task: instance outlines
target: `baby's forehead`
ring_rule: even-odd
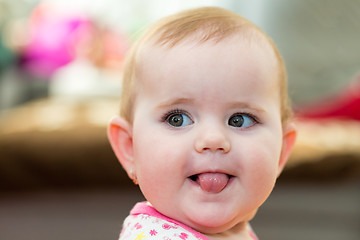
[[[248,74],[252,74],[256,72],[262,76],[272,76],[273,81],[267,81],[263,83],[263,87],[277,93],[279,86],[278,70],[279,72],[278,62],[274,53],[270,46],[265,40],[255,36],[248,37],[241,35],[233,35],[220,41],[210,40],[203,42],[199,42],[198,38],[187,38],[173,46],[167,45],[163,45],[152,42],[144,45],[139,55],[137,70],[137,82],[144,87],[148,86],[149,78],[154,79],[162,79],[164,72],[176,75],[182,75],[190,65],[199,65],[200,68],[197,74],[204,71],[205,66],[208,66],[206,72],[216,70],[213,76],[220,74],[226,69],[233,72],[241,79]],[[236,70],[232,66],[229,61],[238,61]],[[248,73],[240,71],[245,68]],[[210,62],[206,59],[214,59]],[[164,69],[171,69],[169,72]],[[243,68],[240,66],[248,66]]]
[[[181,75],[189,69],[193,70],[192,74],[197,74],[201,77],[208,72],[213,72],[213,76],[220,76],[228,71],[231,71],[240,78],[245,75],[254,73],[259,74],[275,76],[277,67],[277,62],[271,49],[261,42],[255,42],[240,36],[233,36],[218,42],[212,41],[201,42],[189,40],[178,43],[174,46],[149,44],[143,46],[143,50],[139,55],[137,71],[137,77],[140,82],[145,81],[151,76],[156,79],[162,78],[165,72],[169,74]],[[191,67],[196,65],[196,68]]]

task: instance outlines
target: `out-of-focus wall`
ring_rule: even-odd
[[[154,0],[149,1],[143,0],[126,1],[104,0],[87,1],[79,0],[68,1],[56,0],[41,1],[37,0],[0,0],[0,47],[1,51],[0,86],[0,109],[11,107],[32,99],[38,96],[43,97],[49,95],[49,83],[21,71],[13,66],[18,64],[22,48],[31,38],[31,33],[27,32],[25,26],[31,27],[29,22],[34,21],[34,12],[39,4],[53,6],[59,11],[68,14],[75,14],[88,17],[102,28],[106,28],[116,32],[121,32],[128,39],[130,45],[132,34],[156,19],[185,8],[208,5],[219,6],[231,9],[250,19],[272,37],[282,53],[286,61],[288,70],[290,93],[295,104],[299,104],[314,101],[324,96],[335,93],[355,77],[359,70],[360,57],[358,46],[360,39],[360,2],[356,0],[316,0],[296,0],[292,1],[278,0],[259,0],[255,1],[237,0],[228,0],[224,1],[216,0],[196,1],[184,0],[180,1]]]
[[[356,0],[345,0],[341,1],[331,0],[320,0],[316,1],[304,0],[287,1],[283,0],[259,1],[234,1],[233,9],[254,21],[272,37],[282,53],[287,64],[291,95],[295,103],[315,101],[319,98],[336,93],[357,75],[360,71],[360,52],[359,48],[360,36],[360,2]]]

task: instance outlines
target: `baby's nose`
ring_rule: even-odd
[[[208,129],[201,132],[197,138],[195,142],[195,150],[200,153],[204,152],[205,151],[209,151],[213,152],[222,151],[223,153],[227,153],[231,150],[231,145],[230,141],[226,135],[224,131],[224,130],[212,128],[213,129]]]

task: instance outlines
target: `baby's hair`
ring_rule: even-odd
[[[292,113],[287,90],[287,76],[284,62],[282,57],[276,46],[273,42],[260,28],[241,16],[231,11],[216,7],[202,7],[183,11],[178,13],[161,19],[154,24],[134,43],[127,56],[124,66],[120,115],[131,124],[133,119],[133,108],[136,97],[136,91],[137,83],[136,74],[139,60],[138,59],[143,46],[149,42],[156,46],[161,46],[171,48],[186,40],[195,40],[200,44],[211,40],[217,42],[240,33],[243,38],[260,42],[266,42],[271,46],[278,61],[278,75],[280,86],[281,116],[283,127],[291,119]]]

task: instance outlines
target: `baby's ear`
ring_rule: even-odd
[[[288,160],[289,157],[296,140],[297,131],[294,123],[290,123],[284,128],[283,133],[283,140],[281,153],[278,165],[278,176],[279,176]]]
[[[134,162],[133,161],[133,148],[132,133],[130,124],[125,120],[121,118],[116,116],[111,119],[107,129],[107,133],[108,139],[115,154],[121,164],[130,177],[133,167]]]

